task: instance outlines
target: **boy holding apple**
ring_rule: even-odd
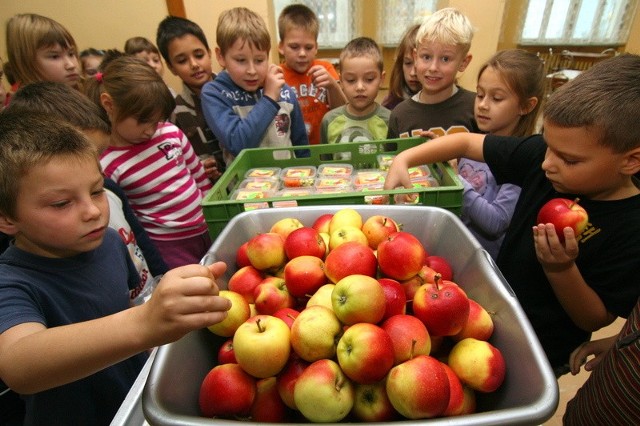
[[[137,285],[140,279],[123,242],[115,231],[108,227],[109,211],[102,175],[94,146],[82,133],[70,125],[37,113],[14,113],[5,110],[0,116],[0,231],[15,238],[12,244],[0,257],[0,380],[22,396],[26,404],[25,424],[50,424],[53,419],[69,424],[109,424],[147,358],[146,349],[177,340],[189,331],[202,328],[223,320],[230,304],[218,295],[216,279],[225,269],[220,262],[210,266],[189,265],[166,272],[149,302],[129,308],[129,289]]]
[[[395,158],[387,177],[385,188],[410,187],[407,169],[417,165],[463,157],[486,162],[499,183],[513,183],[523,188],[497,261],[498,266],[517,296],[535,331],[557,376],[569,371],[567,362],[572,351],[590,336],[591,332],[609,324],[618,316],[628,317],[640,293],[636,280],[640,267],[640,194],[634,174],[640,171],[640,127],[630,125],[640,108],[640,56],[624,54],[596,65],[556,92],[547,100],[544,113],[544,134],[523,138],[461,133],[440,137],[401,153]],[[590,217],[586,228],[579,236],[569,227],[563,228],[564,244],[560,240],[552,224],[537,224],[537,212],[550,198],[578,198]]]

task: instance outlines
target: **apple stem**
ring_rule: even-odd
[[[434,284],[436,288],[436,290],[439,290],[439,285],[442,278],[442,276],[440,273],[436,273],[435,275],[434,273]]]
[[[571,208],[575,205],[579,203],[580,199],[579,197],[576,197],[573,201],[569,206],[569,208]]]
[[[261,319],[257,319],[256,322],[256,324],[260,333],[264,332],[264,327],[262,327],[261,323]]]
[[[417,341],[416,339],[412,339],[412,343],[410,353],[409,359],[413,359],[414,354],[415,350],[415,347],[417,343]]]

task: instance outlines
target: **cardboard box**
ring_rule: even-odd
[[[454,214],[441,208],[413,206],[327,206],[267,209],[242,213],[234,217],[212,246],[207,256],[207,263],[220,260],[228,263],[229,267],[223,281],[223,286],[235,270],[235,256],[237,248],[256,233],[267,231],[277,220],[288,217],[296,217],[309,227],[317,217],[325,213],[333,213],[344,207],[356,208],[365,219],[376,214],[385,214],[403,224],[403,229],[416,235],[423,243],[427,251],[447,258],[453,267],[455,281],[464,288],[468,295],[494,313],[495,330],[490,342],[501,350],[506,362],[507,370],[504,383],[496,392],[489,394],[477,393],[478,412],[472,415],[403,422],[403,424],[455,425],[524,424],[540,424],[552,417],[557,407],[559,394],[557,382],[543,351],[531,326],[512,291],[488,255]],[[199,416],[198,399],[200,385],[205,375],[216,363],[217,350],[225,339],[215,336],[206,329],[190,333],[180,340],[159,349],[143,393],[143,410],[148,421],[154,425],[175,425],[238,424],[238,421],[203,418]]]

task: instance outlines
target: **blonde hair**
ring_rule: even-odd
[[[455,45],[462,48],[464,54],[468,53],[474,34],[474,30],[468,18],[458,10],[454,8],[445,8],[437,11],[423,20],[417,33],[416,38],[416,45],[431,42],[436,42],[449,45]]]
[[[37,51],[42,48],[59,45],[63,48],[77,52],[77,44],[67,29],[56,21],[50,18],[35,14],[18,14],[9,19],[6,28],[6,37],[8,60],[11,64],[15,81],[23,85],[38,81],[46,80],[36,64]]]
[[[278,29],[280,40],[284,40],[287,32],[293,29],[300,29],[313,35],[316,41],[319,33],[319,23],[316,15],[310,8],[303,4],[292,4],[283,9],[278,19]]]
[[[216,41],[222,55],[225,55],[227,51],[238,39],[248,43],[258,50],[268,52],[271,47],[271,38],[265,22],[259,15],[245,7],[237,7],[222,12],[219,17],[216,30]]]

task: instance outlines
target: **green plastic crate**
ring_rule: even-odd
[[[294,158],[294,151],[301,148],[266,148],[244,149],[228,167],[226,171],[202,201],[202,205],[211,238],[215,240],[230,219],[242,212],[259,208],[304,206],[376,204],[382,195],[388,199],[388,204],[394,204],[394,194],[419,194],[416,205],[441,207],[459,215],[461,211],[463,186],[453,168],[447,163],[437,163],[429,165],[433,177],[437,179],[440,186],[415,189],[401,189],[331,194],[313,194],[302,197],[278,196],[256,200],[229,200],[230,196],[243,180],[246,172],[251,168],[317,166],[327,163],[336,163],[351,164],[355,170],[378,168],[378,154],[393,155],[424,142],[424,138],[401,138],[377,141],[314,145],[305,147],[310,153],[310,157]],[[349,155],[349,160],[335,160]]]

